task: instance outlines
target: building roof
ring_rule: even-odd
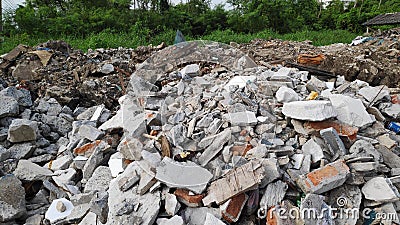
[[[395,12],[397,13],[392,13],[382,14],[375,17],[362,24],[362,25],[366,26],[377,25],[387,25],[396,24],[400,24],[400,12]]]

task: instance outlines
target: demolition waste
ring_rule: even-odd
[[[399,29],[369,37],[361,37],[348,44],[314,47],[308,42],[295,42],[276,40],[255,40],[246,44],[224,44],[207,41],[184,42],[171,46],[165,46],[90,50],[86,53],[73,49],[64,41],[50,41],[34,47],[20,45],[0,58],[0,224],[145,224],[174,225],[255,224],[399,224],[400,200],[400,150],[399,146],[400,118],[400,61]]]

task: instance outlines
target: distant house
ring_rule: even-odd
[[[397,13],[388,13],[379,15],[369,20],[362,24],[362,25],[367,26],[367,34],[368,32],[368,27],[372,26],[387,25],[394,25],[399,24],[400,26],[400,12],[395,12]]]
[[[395,12],[397,13],[388,13],[379,15],[373,18],[362,24],[362,25],[366,26],[383,25],[391,25],[400,24],[400,12]]]

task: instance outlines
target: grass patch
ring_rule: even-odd
[[[149,45],[147,44],[157,45],[163,42],[169,45],[173,44],[175,35],[175,31],[169,30],[157,35],[151,35],[149,30],[136,28],[126,33],[113,33],[109,31],[105,31],[82,38],[81,37],[61,35],[60,37],[36,37],[25,34],[15,35],[11,37],[5,37],[3,42],[0,43],[0,54],[4,54],[15,48],[18,44],[22,44],[30,46],[34,46],[49,40],[63,40],[70,44],[73,48],[82,50],[86,52],[88,49],[105,48],[117,48],[119,47],[134,48],[141,45]],[[341,30],[311,31],[304,31],[282,35],[271,31],[267,30],[254,34],[237,34],[230,30],[222,31],[218,30],[201,37],[184,37],[188,40],[210,40],[229,44],[230,42],[245,43],[257,38],[264,39],[276,38],[284,40],[300,41],[311,40],[315,46],[320,46],[336,43],[349,43],[358,35],[347,31]]]
[[[285,40],[300,41],[311,40],[315,46],[321,46],[328,45],[336,43],[351,43],[352,40],[359,35],[345,30],[326,30],[324,31],[304,31],[293,33],[281,35],[280,36],[279,38]]]
[[[296,41],[300,41],[311,40],[315,46],[321,46],[328,45],[336,43],[350,43],[359,34],[352,33],[348,31],[342,30],[336,30],[314,31],[303,31],[294,33],[284,34],[280,34],[267,30],[254,34],[236,34],[229,30],[224,31],[216,31],[208,35],[202,37],[201,39],[207,40],[211,40],[225,43],[229,44],[231,41],[239,43],[245,43],[257,38],[262,39],[278,39]]]

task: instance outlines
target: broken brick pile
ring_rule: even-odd
[[[130,77],[125,95],[119,98],[117,108],[109,108],[104,104],[88,107],[71,108],[48,95],[32,100],[31,92],[21,87],[4,87],[0,92],[0,141],[0,207],[0,222],[7,224],[175,224],[353,224],[400,223],[397,212],[400,208],[398,186],[400,173],[399,136],[387,127],[388,122],[398,121],[400,117],[399,91],[383,86],[372,86],[360,80],[346,81],[342,75],[328,79],[311,75],[306,71],[275,65],[258,66],[252,59],[235,48],[214,42],[199,41],[182,43],[161,50],[142,63]],[[315,215],[293,217],[293,211],[302,212],[314,210]]]

